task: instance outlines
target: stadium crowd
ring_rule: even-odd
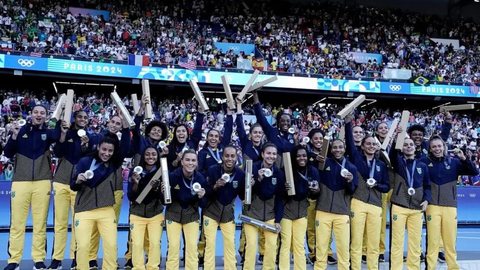
[[[347,7],[334,4],[310,3],[306,6],[281,4],[265,1],[216,1],[210,0],[174,1],[90,1],[76,5],[110,11],[110,20],[86,14],[75,16],[70,13],[68,7],[76,3],[55,0],[45,1],[24,1],[2,0],[0,4],[0,32],[3,50],[13,45],[16,51],[34,55],[46,54],[74,56],[87,59],[127,61],[129,54],[149,55],[150,63],[166,65],[193,62],[193,66],[219,68],[236,68],[238,60],[249,59],[254,67],[262,68],[266,60],[268,70],[281,72],[319,74],[340,78],[344,76],[358,78],[372,77],[380,78],[384,67],[410,69],[414,78],[422,76],[432,81],[467,84],[480,84],[480,39],[478,33],[479,25],[463,18],[450,19],[436,16],[429,16],[395,10],[384,10],[363,6]],[[256,52],[250,55],[222,52],[213,46],[216,41],[224,42],[252,44],[256,45]],[[382,62],[356,63],[349,52],[377,53],[382,55]],[[461,46],[457,48],[432,41],[435,37],[459,40]]]
[[[287,112],[292,115],[293,123],[301,136],[306,136],[312,128],[321,128],[329,137],[334,137],[339,134],[342,123],[335,115],[342,108],[334,104],[326,104],[309,105],[302,108],[298,105],[280,104],[276,105],[265,104],[263,111],[273,125],[278,113]],[[57,100],[46,92],[37,95],[30,91],[17,92],[13,91],[6,91],[0,99],[1,118],[0,123],[0,150],[4,149],[9,132],[10,125],[13,121],[30,118],[29,113],[35,105],[41,105],[49,109],[50,114],[55,108]],[[456,147],[463,149],[476,165],[480,167],[480,148],[476,148],[480,143],[480,116],[468,112],[453,114],[453,123],[451,133],[446,143],[452,149]],[[157,119],[164,121],[170,130],[169,134],[170,140],[173,135],[172,131],[177,124],[186,122],[191,133],[195,116],[197,110],[196,102],[191,100],[180,100],[176,98],[164,98],[152,97],[152,103]],[[96,93],[78,96],[72,110],[83,110],[88,114],[90,131],[98,133],[105,129],[110,118],[115,112],[115,108],[109,97],[102,93]],[[355,123],[371,133],[379,123],[384,122],[390,124],[395,117],[399,117],[401,111],[387,108],[378,108],[369,106],[356,111]],[[408,125],[420,124],[426,128],[426,138],[440,130],[444,120],[444,115],[437,110],[428,109],[412,111]],[[210,128],[222,129],[227,114],[225,103],[218,99],[209,99],[211,111],[203,126],[203,140],[200,145],[204,144],[206,132]],[[245,111],[244,122],[247,132],[255,121],[253,106],[249,104],[242,109]],[[480,177],[464,178],[461,184],[470,185],[480,185]],[[127,108],[133,110],[131,102],[128,98],[124,96],[123,101]],[[239,139],[235,131],[232,141],[238,146]],[[3,159],[3,168],[7,167],[6,160]]]

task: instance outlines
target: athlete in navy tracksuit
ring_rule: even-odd
[[[316,259],[314,268],[318,270],[327,268],[327,257],[330,238],[333,230],[336,241],[336,245],[338,260],[338,269],[345,270],[349,269],[350,221],[350,205],[351,197],[358,185],[358,172],[356,167],[344,157],[345,146],[342,140],[333,140],[331,148],[332,158],[327,158],[325,162],[324,170],[320,170],[320,179],[319,186],[315,191],[317,194],[316,217],[315,223],[316,227]],[[346,170],[342,174],[342,169]]]
[[[427,233],[427,269],[432,270],[436,268],[440,243],[439,235],[442,236],[448,269],[460,269],[456,260],[457,213],[457,180],[460,175],[477,175],[478,171],[472,161],[468,160],[464,153],[459,149],[454,150],[456,157],[447,156],[446,146],[443,140],[439,136],[435,136],[430,139],[430,153],[428,157],[421,160],[429,167],[432,200],[428,206],[426,213]]]
[[[237,158],[236,148],[230,145],[223,148],[222,164],[216,164],[210,167],[207,172],[208,190],[208,202],[203,211],[204,218],[203,223],[203,228],[206,241],[204,269],[215,269],[215,245],[218,226],[220,227],[223,236],[224,258],[224,269],[236,269],[235,242],[235,226],[234,217],[235,201],[237,197],[243,198],[245,187],[245,175],[243,171],[236,166]],[[223,180],[224,175],[229,177]]]
[[[197,155],[194,150],[190,149],[184,152],[181,162],[181,167],[169,174],[170,185],[171,189],[172,203],[166,206],[166,210],[165,215],[169,248],[166,269],[179,269],[179,259],[180,239],[181,233],[185,234],[185,269],[198,269],[198,263],[197,236],[199,232],[199,206],[205,206],[205,190],[208,184],[202,174],[196,170],[198,164]],[[196,192],[193,188],[195,183],[201,184],[201,189]]]
[[[7,143],[4,150],[5,156],[9,158],[15,157],[15,163],[11,189],[11,220],[8,250],[10,256],[6,270],[13,270],[19,267],[22,258],[26,223],[29,210],[32,208],[33,224],[32,257],[35,264],[33,269],[39,269],[46,268],[44,262],[46,254],[45,243],[46,245],[46,220],[50,198],[52,173],[50,167],[50,154],[49,149],[51,144],[58,140],[60,133],[60,120],[55,129],[47,129],[45,122],[47,111],[43,106],[38,105],[32,108],[31,118],[22,128],[16,123],[13,124],[12,134]]]
[[[78,130],[86,130],[88,122],[88,115],[83,111],[78,111],[74,113],[74,123],[69,129],[66,125],[62,127],[62,132],[59,140],[54,147],[55,156],[59,159],[56,171],[53,180],[54,210],[54,219],[55,228],[54,245],[51,264],[48,269],[57,269],[61,266],[61,262],[64,257],[64,253],[67,240],[69,213],[69,209],[71,209],[73,219],[73,209],[76,193],[70,187],[70,180],[74,172],[74,167],[80,159],[90,153],[94,151],[94,143],[97,139],[97,135],[93,134],[89,132],[85,132],[85,136],[79,137]],[[74,256],[75,248],[75,241],[73,237],[70,246],[70,257],[73,259],[72,264],[73,268],[76,264]]]

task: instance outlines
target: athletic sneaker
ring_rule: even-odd
[[[89,263],[89,269],[92,270],[97,270],[98,268],[98,264],[96,260],[90,260]]]
[[[60,260],[53,259],[51,262],[49,267],[47,268],[50,269],[54,270],[58,270],[62,269],[62,265]]]
[[[264,256],[263,255],[259,255],[257,260],[257,264],[263,265],[261,264],[263,264],[263,260]]]
[[[366,255],[362,255],[361,260],[363,264],[366,264],[367,263],[367,259]]]
[[[70,270],[76,270],[77,266],[76,259],[73,259],[71,263],[71,265]]]
[[[327,264],[329,265],[333,265],[337,264],[337,260],[332,256],[328,256],[327,259]]]
[[[385,262],[385,259],[384,254],[380,254],[379,257],[378,261],[381,262]]]
[[[438,255],[438,260],[440,263],[444,263],[446,261],[445,256],[443,252],[439,252]]]
[[[125,264],[124,267],[124,269],[131,269],[133,268],[133,264],[132,259],[128,259]]]
[[[33,270],[42,270],[47,269],[47,268],[44,262],[36,262],[34,265]]]
[[[204,257],[198,257],[198,265],[199,267],[203,267],[204,263]]]
[[[15,263],[10,263],[3,269],[6,270],[20,270],[19,264]]]

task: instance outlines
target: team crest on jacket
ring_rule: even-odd
[[[180,188],[181,187],[177,184],[174,188],[175,190],[179,190]]]
[[[69,139],[68,142],[73,143],[73,139]]]
[[[41,138],[44,142],[47,138],[47,134],[41,134]]]
[[[378,165],[376,165],[376,171],[379,172],[380,172],[380,166]]]
[[[330,171],[331,170],[329,166],[324,170],[326,171]]]
[[[27,136],[29,135],[25,134],[21,137],[24,138],[25,138],[25,139],[29,137]]]
[[[417,171],[420,176],[422,173],[422,168],[417,168]]]
[[[204,221],[204,225],[207,226],[209,225],[209,220],[208,219]]]
[[[277,184],[277,178],[272,178],[272,184],[275,185]]]
[[[232,181],[232,185],[234,189],[237,189],[238,187],[238,181]]]

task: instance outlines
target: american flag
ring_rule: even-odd
[[[184,68],[192,70],[196,69],[196,61],[194,60],[189,60],[191,61],[183,62],[179,62],[178,65]]]

